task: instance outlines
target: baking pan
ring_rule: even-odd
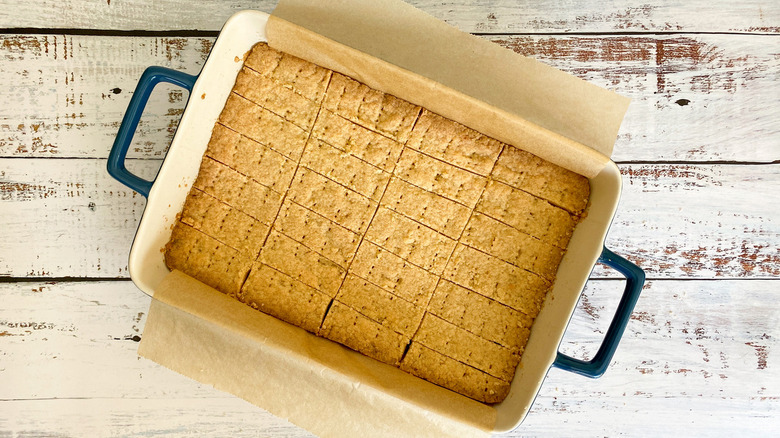
[[[149,67],[141,77],[123,120],[108,159],[108,172],[119,181],[147,198],[147,203],[130,251],[129,268],[131,279],[144,292],[153,296],[156,288],[168,273],[161,250],[170,238],[171,228],[195,179],[213,127],[224,105],[242,65],[244,56],[257,42],[266,41],[265,26],[269,16],[259,11],[243,11],[234,15],[226,22],[200,74],[195,76],[162,67]],[[603,246],[607,232],[616,210],[621,188],[621,177],[617,167],[611,160],[598,175],[590,179],[591,197],[585,219],[577,225],[559,269],[557,278],[536,320],[507,398],[494,406],[497,416],[494,432],[505,432],[516,428],[526,416],[549,369],[555,367],[593,378],[601,376],[605,371],[616,349],[644,283],[644,274],[641,269]],[[588,361],[572,358],[557,351],[588,277],[598,261],[625,275],[626,284],[615,315],[595,356]],[[124,166],[126,155],[146,103],[153,89],[159,82],[173,83],[189,91],[189,99],[164,161],[155,179],[149,182],[131,173]]]

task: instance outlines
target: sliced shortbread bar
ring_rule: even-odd
[[[566,248],[573,231],[576,221],[568,212],[534,196],[500,182],[491,180],[477,206],[476,210],[501,221],[520,231],[562,248]]]
[[[233,92],[276,114],[306,130],[310,129],[313,124],[319,109],[319,104],[297,93],[283,84],[268,80],[254,70],[244,67],[239,73],[234,87]]]
[[[413,338],[414,341],[454,359],[476,368],[502,380],[511,381],[520,358],[521,350],[504,347],[471,333],[428,312],[424,317],[419,329]]]
[[[403,144],[361,126],[322,107],[312,131],[312,136],[361,159],[387,172],[392,172],[403,147]]]
[[[267,187],[208,157],[203,158],[198,176],[192,186],[214,197],[263,223],[270,225],[276,216],[281,205],[283,195]]]
[[[322,107],[333,112],[364,127],[374,130],[402,143],[406,141],[420,111],[419,107],[396,97],[371,88],[344,75],[333,73]]]
[[[329,178],[350,189],[366,197],[376,201],[380,199],[390,178],[391,174],[380,169],[358,158],[324,142],[316,139],[310,139],[301,160],[301,165]]]
[[[366,234],[366,239],[412,263],[436,274],[440,275],[447,261],[454,249],[456,241],[422,224],[384,207],[379,207]]]
[[[382,205],[412,219],[432,228],[453,239],[459,238],[467,222],[471,212],[469,208],[439,195],[415,186],[397,178],[392,178],[382,200]]]
[[[507,146],[500,156],[492,173],[495,179],[544,199],[574,214],[581,214],[587,205],[590,193],[590,186],[587,178],[551,163],[525,151],[516,148],[512,146]]]
[[[396,365],[401,359],[409,340],[408,338],[370,319],[353,309],[338,302],[334,302],[326,316],[319,333],[322,336],[342,344],[365,355],[389,364]]]
[[[311,100],[321,103],[331,76],[331,71],[299,58],[273,49],[263,42],[255,45],[245,61],[245,66],[276,82],[290,86],[294,91]]]
[[[415,333],[421,322],[424,312],[424,307],[415,305],[367,281],[352,274],[348,274],[336,298],[337,301],[355,310],[388,328],[410,338]]]
[[[355,258],[350,268],[350,272],[375,284],[404,299],[417,305],[425,306],[433,293],[438,277],[420,267],[403,260],[398,256],[374,244],[364,240],[359,247]]]
[[[549,280],[554,279],[564,251],[556,246],[532,237],[488,216],[475,212],[469,221],[461,239],[462,243],[499,258],[514,265],[540,275]]]
[[[219,117],[218,122],[229,128],[242,134],[294,160],[298,160],[308,137],[308,131],[286,120],[282,117],[257,105],[245,98],[231,92],[227,100],[226,105]]]
[[[200,281],[222,292],[233,296],[237,295],[252,263],[251,259],[242,255],[238,251],[195,229],[181,222],[177,221],[173,229],[171,238],[164,251],[166,265],[171,269],[178,269]]]
[[[331,298],[323,293],[301,282],[282,272],[261,263],[255,263],[239,295],[240,300],[263,312],[314,333],[317,332],[323,320]]]
[[[416,342],[412,342],[410,348],[400,364],[401,369],[431,382],[486,403],[495,403],[504,400],[509,391],[510,383],[441,354]]]
[[[344,269],[330,260],[290,238],[276,231],[272,230],[260,254],[258,260],[324,293],[331,298],[335,296],[346,274]]]
[[[432,314],[485,339],[512,349],[521,349],[526,344],[534,318],[477,293],[445,280],[441,280],[438,285],[426,311]]]
[[[548,281],[537,275],[467,246],[460,244],[456,248],[442,278],[453,282],[522,312],[532,317],[536,316],[540,310],[543,299],[550,286]]]
[[[280,193],[284,193],[288,188],[297,166],[296,162],[266,146],[239,134],[220,124],[216,124],[205,155],[214,159],[268,187]]]
[[[503,145],[501,142],[429,111],[424,108],[413,129],[406,145],[428,155],[483,176],[489,176]]]
[[[269,226],[236,209],[231,207],[197,188],[193,188],[187,198],[181,214],[180,220],[196,229],[237,250],[252,260],[256,258],[269,232]]]
[[[293,201],[357,233],[363,233],[367,228],[377,206],[376,202],[336,182],[309,169],[299,168],[287,196]]]
[[[282,207],[274,226],[275,230],[288,236],[343,267],[347,268],[354,256],[360,241],[360,236],[354,232],[310,210],[287,199]]]
[[[476,204],[484,189],[487,179],[468,171],[461,169],[443,161],[428,156],[407,147],[402,153],[394,171],[395,175],[407,182],[421,188],[438,194],[472,208]]]

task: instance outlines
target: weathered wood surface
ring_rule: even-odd
[[[780,72],[772,36],[738,35],[612,36],[489,36],[498,43],[634,99],[616,141],[614,161],[726,161],[769,162],[780,160],[780,118],[774,117]],[[16,104],[0,107],[0,157],[106,157],[136,84],[143,70],[150,65],[161,65],[194,74],[200,71],[212,45],[212,38],[124,37],[52,35],[28,36],[0,35],[0,84],[0,100]],[[162,84],[148,105],[129,156],[135,158],[160,158],[170,143],[186,99],[186,91]]]
[[[780,217],[777,213],[780,202],[780,165],[647,165],[622,165],[624,187],[618,212],[607,238],[606,246],[641,265],[651,278],[765,278],[780,275]],[[128,252],[146,200],[112,179],[105,170],[105,159],[57,160],[27,159],[0,159],[0,198],[5,212],[0,229],[0,275],[11,277],[93,277],[126,278]],[[145,178],[151,178],[160,164],[158,160],[131,160],[127,166]],[[593,276],[617,276],[611,270],[597,269]]]
[[[780,408],[780,369],[777,365],[776,341],[780,333],[780,304],[766,295],[777,286],[777,280],[676,281],[662,280],[648,282],[610,369],[601,379],[593,380],[552,369],[525,423],[509,436],[571,436],[584,432],[596,435],[639,435],[720,436],[736,427],[747,436],[767,434],[777,427],[776,413]],[[26,436],[184,435],[197,431],[198,436],[258,436],[308,437],[308,433],[247,403],[190,380],[135,355],[150,299],[127,281],[106,282],[24,283],[0,284],[0,291],[6,304],[0,311],[0,413],[0,430]],[[609,280],[590,281],[564,340],[562,351],[582,358],[595,351],[615,307],[621,282]],[[622,413],[618,422],[613,414],[595,416],[594,412]]]
[[[572,32],[731,32],[780,33],[780,10],[775,2],[758,0],[731,1],[725,0],[710,1],[694,0],[683,2],[668,0],[649,2],[645,0],[606,0],[595,3],[588,0],[523,1],[503,0],[456,1],[408,0],[410,4],[467,32],[519,33]],[[63,28],[137,30],[219,30],[230,15],[245,8],[272,12],[277,0],[236,1],[228,2],[217,0],[192,2],[184,9],[177,0],[111,1],[67,0],[56,2],[49,0],[28,1],[22,9],[12,0],[3,0],[0,4],[0,28]]]
[[[780,63],[777,40],[780,29],[780,3],[763,0],[721,1],[558,0],[543,2],[500,0],[454,1],[410,0],[412,4],[458,27],[633,98],[613,154],[623,173],[624,192],[606,245],[643,267],[650,278],[611,366],[603,378],[592,380],[552,369],[526,422],[509,436],[772,436],[780,427],[780,369],[777,364],[780,307],[774,293],[780,286],[780,119],[776,114],[780,85]],[[241,400],[185,378],[136,355],[150,299],[127,280],[127,255],[146,200],[107,176],[104,162],[136,83],[146,66],[161,65],[192,73],[199,71],[224,20],[238,9],[272,10],[276,0],[183,2],[179,0],[33,1],[24,3],[0,0],[0,197],[0,353],[0,436],[250,436],[311,437],[308,433]],[[560,349],[567,354],[585,358],[596,352],[624,285],[615,272],[596,267]],[[153,176],[168,146],[188,95],[164,84],[151,96],[127,165],[143,177]],[[78,277],[120,279],[115,281],[79,281]]]

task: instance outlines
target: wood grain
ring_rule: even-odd
[[[0,197],[3,213],[0,217],[0,277],[59,277],[63,276],[127,277],[127,259],[134,234],[145,205],[145,198],[122,185],[108,175],[105,160],[80,160],[2,159],[0,166]],[[144,178],[152,178],[160,164],[160,160],[129,160],[127,168]]]
[[[612,158],[616,161],[774,161],[780,159],[780,119],[764,114],[775,107],[779,91],[780,63],[775,53],[773,36],[695,35],[656,36],[635,36],[539,37],[491,37],[492,41],[631,98],[632,102],[620,130]]]
[[[525,423],[508,437],[562,435],[573,435],[586,430],[609,436],[679,433],[683,435],[724,435],[736,428],[751,436],[769,433],[780,410],[780,376],[775,349],[780,331],[780,303],[766,299],[766,292],[776,287],[777,280],[678,281],[661,279],[647,284],[610,368],[602,378],[593,380],[552,369]],[[247,403],[190,380],[137,356],[137,337],[142,335],[149,298],[127,281],[106,282],[24,283],[0,284],[6,304],[0,311],[0,349],[3,359],[0,368],[0,428],[13,434],[81,436],[183,434],[196,429],[202,436],[258,436],[309,437],[308,433]],[[588,284],[565,337],[562,352],[584,358],[595,351],[610,320],[621,289],[621,281],[593,280]],[[622,412],[621,421],[593,412]]]
[[[634,99],[619,134],[613,156],[614,161],[724,161],[771,162],[779,159],[780,118],[773,117],[780,67],[770,36],[681,35],[677,36],[534,36],[530,37],[490,36],[497,43]],[[160,65],[192,73],[199,73],[214,40],[206,38],[120,37],[47,35],[43,36],[0,35],[0,83],[9,84],[0,89],[0,100],[16,103],[0,108],[0,157],[106,157],[139,76],[147,66]],[[128,156],[132,158],[162,158],[171,140],[186,101],[186,91],[163,84],[153,93]],[[742,145],[747,136],[752,141]]]
[[[625,188],[606,244],[645,269],[649,278],[614,359],[603,378],[593,380],[551,369],[524,425],[506,436],[772,436],[780,426],[780,368],[777,363],[780,305],[773,295],[780,285],[780,119],[776,114],[780,69],[777,40],[780,29],[780,5],[773,1],[573,0],[529,1],[499,0],[408,0],[413,5],[459,28],[633,98],[612,156],[620,165]],[[146,66],[159,65],[198,74],[219,30],[229,16],[241,9],[272,10],[277,0],[182,2],[178,0],[35,0],[24,3],[0,1],[0,119],[0,278],[0,436],[269,436],[311,438],[309,433],[248,403],[188,379],[136,355],[150,299],[127,280],[127,255],[146,200],[107,176],[104,162],[138,79]],[[597,265],[572,318],[560,351],[578,357],[590,357],[598,349],[624,286],[615,272]],[[155,173],[175,131],[188,93],[163,83],[153,94],[129,154],[128,168],[150,179]],[[116,279],[112,281],[79,281],[77,277]],[[44,280],[72,276],[70,281]]]
[[[467,32],[516,33],[579,32],[748,32],[779,33],[780,9],[772,2],[757,0],[736,2],[724,0],[708,1],[701,0],[682,2],[667,0],[649,2],[645,0],[608,0],[596,2],[589,0],[558,0],[542,2],[535,1],[491,0],[466,1],[408,0],[410,4]],[[11,0],[2,0],[0,10],[8,11],[0,19],[0,28],[67,28],[133,30],[219,30],[230,15],[242,9],[256,9],[271,13],[276,4],[276,0],[234,1],[228,3],[216,0],[194,2],[183,9],[177,0],[152,0],[91,2],[87,0],[66,0],[54,3],[50,0],[37,0],[26,3],[23,9]]]
[[[743,166],[739,165],[647,165],[621,165],[624,183],[620,206],[606,243],[611,249],[637,263],[653,278],[766,278],[780,275],[780,218],[776,210],[780,202],[780,165]],[[52,160],[0,158],[0,196],[4,209],[14,214],[1,216],[0,237],[0,276],[59,277],[63,276],[117,278],[127,278],[127,256],[146,200],[113,180],[105,170],[105,159]],[[131,160],[128,166],[146,178],[151,178],[160,164],[158,160]],[[615,272],[599,268],[592,275],[615,277]]]
[[[159,65],[194,74],[198,73],[211,48],[212,39],[125,37],[103,37],[48,35],[44,36],[0,35],[0,83],[4,84],[0,96],[3,101],[15,103],[0,108],[0,156],[69,157],[106,157],[111,146],[138,80],[147,66]],[[162,157],[173,136],[187,98],[186,90],[162,83],[153,92],[129,152],[128,157]]]

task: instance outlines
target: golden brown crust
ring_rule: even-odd
[[[588,180],[403,100],[271,48],[261,42],[250,52],[212,133],[200,170],[165,252],[166,263],[262,311],[474,399],[493,404],[505,398],[534,321],[550,289],[574,227],[583,215],[589,194]]]

